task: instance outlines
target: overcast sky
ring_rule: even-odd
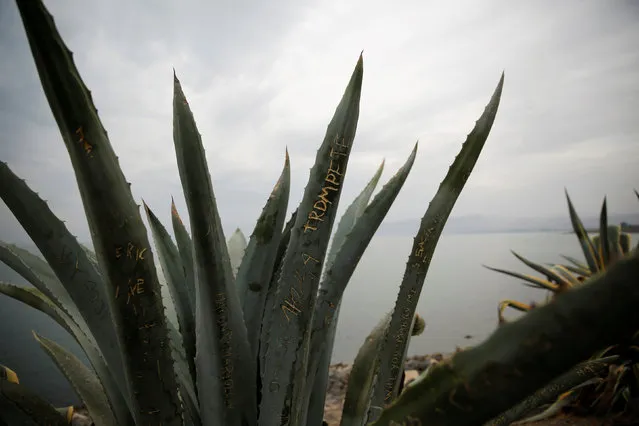
[[[364,48],[364,78],[360,117],[340,211],[353,199],[385,157],[384,183],[403,163],[417,139],[421,143],[411,175],[386,220],[420,218],[466,136],[485,107],[503,69],[506,74],[504,91],[495,126],[452,215],[499,213],[507,217],[566,215],[563,187],[568,188],[579,211],[586,215],[597,214],[603,194],[608,194],[610,211],[637,212],[639,205],[631,189],[639,184],[639,2],[629,0],[439,1],[318,0],[214,1],[46,0],[47,5],[87,84],[137,200],[144,199],[168,226],[171,194],[186,216],[172,139],[172,71],[175,66],[202,136],[227,237],[239,225],[248,236],[282,167],[286,146],[290,151],[293,183],[289,211],[299,203],[315,153],[359,55]],[[86,223],[69,158],[41,88],[17,10],[12,0],[0,0],[0,158],[42,195],[81,240],[88,240]],[[0,206],[0,240],[18,241],[25,235],[4,204]]]

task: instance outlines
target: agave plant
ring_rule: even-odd
[[[635,336],[630,342],[619,342],[595,353],[585,365],[580,365],[538,392],[494,421],[490,425],[505,425],[520,418],[528,412],[548,403],[553,402],[543,412],[520,421],[521,424],[539,420],[556,414],[570,404],[589,408],[589,411],[601,414],[605,411],[609,411],[618,403],[622,403],[622,411],[626,411],[626,405],[639,395],[639,345],[639,336]],[[553,264],[545,265],[533,262],[514,252],[512,253],[526,265],[544,276],[544,278],[491,267],[487,268],[525,281],[527,285],[549,291],[551,300],[586,283],[593,276],[603,273],[622,258],[629,257],[633,250],[630,234],[621,231],[621,225],[609,225],[606,199],[604,198],[600,214],[598,235],[590,237],[566,190],[566,195],[571,223],[584,255],[585,263],[570,256],[562,255],[568,264]],[[505,308],[511,307],[524,312],[528,312],[537,306],[512,300],[504,300],[499,303],[498,318],[500,325],[506,322],[503,315]],[[639,193],[635,192],[639,199]]]
[[[545,290],[550,292],[550,300],[582,283],[595,274],[606,271],[613,264],[621,258],[628,255],[632,249],[632,239],[630,233],[622,232],[621,225],[609,225],[606,199],[604,198],[600,214],[599,229],[599,234],[590,238],[586,229],[576,211],[567,191],[566,196],[572,226],[582,249],[585,259],[585,263],[571,256],[561,255],[569,264],[551,264],[545,265],[531,261],[512,250],[513,255],[527,266],[544,276],[540,277],[487,266],[488,269],[520,279],[525,281],[525,285]],[[498,312],[498,319],[500,324],[505,322],[504,313],[506,308],[510,307],[523,312],[527,312],[534,308],[536,304],[528,304],[513,300],[504,300],[499,303]],[[635,192],[639,199],[639,194]]]
[[[88,92],[47,10],[40,1],[16,0],[42,85],[70,156],[92,236],[95,253],[79,244],[44,201],[4,164],[0,164],[1,197],[37,246],[45,259],[3,242],[1,259],[35,286],[34,290],[3,283],[2,292],[49,314],[75,337],[91,362],[91,370],[54,341],[35,335],[41,345],[67,376],[98,425],[160,424],[249,425],[321,425],[328,370],[341,298],[358,262],[408,176],[416,156],[417,145],[396,174],[370,202],[384,164],[344,214],[329,245],[358,120],[363,67],[361,56],[326,132],[300,204],[285,226],[290,184],[289,156],[246,246],[234,274],[218,212],[203,145],[180,82],[174,74],[173,135],[178,167],[188,210],[189,234],[173,203],[172,222],[176,242],[147,205],[143,204],[157,248],[153,254],[140,213]],[[363,423],[368,417],[368,406],[386,406],[399,392],[403,364],[425,275],[444,224],[475,164],[494,122],[503,86],[503,75],[486,109],[468,137],[424,217],[394,311],[389,315],[382,345],[370,372],[380,385],[371,387],[366,409],[357,414]],[[176,322],[166,316],[155,261],[160,263],[176,314]]]

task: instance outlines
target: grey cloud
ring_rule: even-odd
[[[454,211],[454,215],[499,212],[506,217],[565,214],[564,185],[586,212],[597,213],[602,196],[608,193],[611,210],[626,212],[637,208],[631,189],[636,186],[639,128],[635,115],[639,107],[639,9],[636,2],[563,1],[427,3],[409,0],[401,9],[392,9],[387,2],[362,0],[346,4],[331,0],[301,4],[290,0],[274,2],[224,1],[153,2],[153,9],[138,2],[46,0],[89,88],[138,202],[143,197],[166,221],[171,194],[185,215],[174,151],[171,126],[172,66],[176,69],[201,132],[226,233],[238,226],[250,230],[280,172],[286,145],[291,155],[293,184],[289,212],[299,203],[317,149],[360,49],[365,48],[365,72],[360,121],[340,211],[355,196],[386,157],[385,182],[403,162],[418,138],[421,146],[413,170],[387,220],[420,217],[458,150],[488,100],[503,68],[506,72],[506,85],[496,123],[473,174]],[[0,56],[11,59],[0,63],[0,157],[44,195],[75,232],[88,235],[69,159],[42,91],[15,4],[0,1]],[[18,225],[2,205],[0,227],[7,239]]]

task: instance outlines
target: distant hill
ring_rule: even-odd
[[[446,233],[488,233],[511,232],[568,232],[571,228],[569,216],[519,218],[513,217],[504,217],[485,215],[467,215],[465,216],[457,216],[449,218],[444,231]],[[420,219],[411,219],[385,222],[380,227],[378,233],[382,235],[414,235],[419,227]],[[630,224],[639,224],[639,214],[633,213],[626,214],[620,213],[609,214],[609,224],[619,224],[623,222]],[[599,217],[594,216],[590,217],[581,217],[585,227],[597,231],[599,224]],[[639,228],[632,228],[629,232],[639,232]]]

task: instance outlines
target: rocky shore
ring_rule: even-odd
[[[331,426],[336,426],[340,423],[345,394],[349,375],[351,370],[352,364],[339,363],[330,366],[327,394],[326,399],[324,420]],[[433,362],[440,362],[445,356],[439,353],[437,354],[407,357],[405,364],[405,385],[413,380],[420,374]]]

